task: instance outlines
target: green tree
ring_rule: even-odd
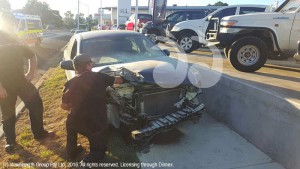
[[[56,27],[60,27],[63,25],[63,21],[62,18],[57,10],[52,10],[49,6],[49,4],[45,2],[41,2],[37,0],[28,0],[28,1],[25,5],[21,11],[25,14],[38,15],[40,16],[44,25],[55,25]]]
[[[213,5],[209,4],[207,5],[210,6],[228,6],[228,3],[224,3],[221,1],[219,1],[214,4]]]
[[[74,14],[73,15],[71,11],[66,11],[68,12],[64,13],[65,16],[63,20],[64,20],[64,24],[66,28],[71,29],[75,27],[75,23]]]
[[[0,9],[8,10],[9,12],[11,10],[11,6],[9,2],[7,1],[9,0],[0,0]]]

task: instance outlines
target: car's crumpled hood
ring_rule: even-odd
[[[131,74],[131,76],[125,76],[126,80],[142,83],[154,84],[175,86],[183,84],[185,85],[194,84],[198,84],[197,71],[191,70],[189,64],[173,58],[165,57],[156,58],[151,60],[147,60],[128,63],[118,64],[112,65],[93,68],[93,71],[97,72],[100,71],[105,73],[112,72],[121,72],[122,75]]]

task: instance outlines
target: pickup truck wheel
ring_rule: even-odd
[[[193,38],[192,40],[193,35],[189,33],[184,33],[180,34],[178,39],[178,43],[182,50],[183,49],[186,53],[190,53],[194,50],[198,48],[198,42],[193,40]]]
[[[234,42],[229,50],[228,56],[231,63],[234,68],[240,71],[245,72],[254,72],[260,69],[266,63],[268,54],[268,49],[266,43],[262,40],[258,38],[254,37],[244,37]]]

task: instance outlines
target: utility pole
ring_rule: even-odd
[[[135,14],[135,21],[134,26],[134,30],[137,31],[137,27],[138,25],[137,24],[138,20],[137,22],[138,18],[138,0],[136,0]]]
[[[80,25],[79,27],[80,23],[80,7],[79,9],[80,5],[80,0],[78,0],[78,17],[77,26],[77,30],[79,30],[79,29]]]
[[[100,0],[100,8],[99,15],[100,13],[99,20],[99,27],[100,25],[99,30],[101,28],[102,31],[102,0]]]

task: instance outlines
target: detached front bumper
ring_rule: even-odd
[[[131,132],[132,138],[137,141],[143,141],[148,139],[161,132],[163,132],[171,129],[183,122],[191,119],[198,118],[202,117],[202,114],[205,109],[205,105],[204,104],[200,104],[200,105],[194,108],[187,107],[183,109],[176,112],[170,114],[164,117],[162,117],[156,120],[151,121],[148,126],[145,127],[141,129],[137,130]]]

